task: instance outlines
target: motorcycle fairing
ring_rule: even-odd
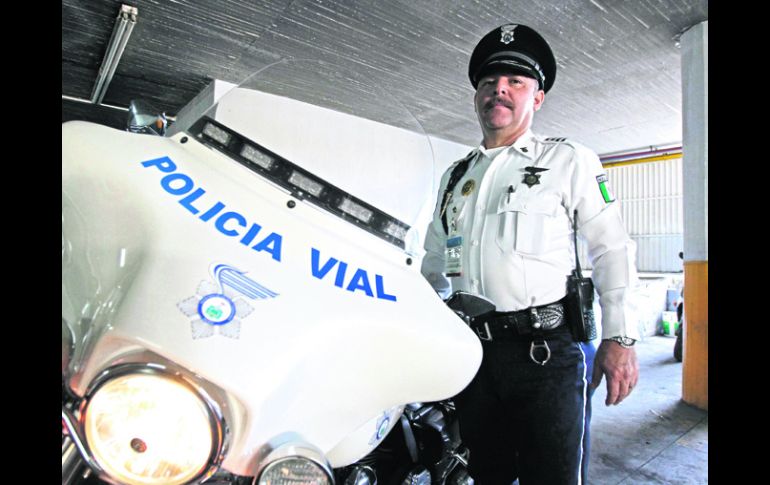
[[[405,403],[445,399],[459,392],[473,378],[482,357],[478,339],[441,301],[419,273],[419,262],[409,265],[404,251],[310,204],[294,200],[285,190],[182,133],[170,139],[130,134],[81,121],[62,124],[62,315],[73,329],[77,347],[69,368],[69,385],[81,397],[92,379],[105,368],[147,352],[164,357],[225,391],[231,400],[229,422],[232,437],[223,468],[247,476],[252,470],[255,450],[277,435],[293,431],[328,454],[332,466],[344,466],[367,454],[378,442],[371,440],[378,418],[392,408],[391,428]],[[177,306],[197,293],[212,264],[227,264],[274,293],[274,297],[246,301],[253,310],[241,316],[237,338],[219,333],[195,339],[192,318]],[[201,218],[220,201],[224,206],[217,214],[233,213],[217,227],[218,218]],[[176,168],[165,172],[146,162],[159,159],[171,160]],[[210,196],[206,205],[183,200],[199,189],[206,191],[195,202]],[[261,228],[247,244],[243,244],[255,224]],[[268,239],[258,250],[254,246]]]

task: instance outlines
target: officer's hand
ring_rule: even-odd
[[[607,376],[607,396],[605,402],[607,406],[616,405],[623,401],[637,384],[639,371],[635,348],[625,348],[616,342],[608,340],[603,340],[597,350],[594,362],[593,374],[591,386],[593,390],[600,385],[603,375]]]

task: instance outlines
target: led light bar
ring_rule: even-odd
[[[371,220],[373,213],[369,210],[346,197],[339,206],[340,210],[356,218],[365,223],[367,223]]]
[[[385,232],[396,238],[401,240],[405,240],[407,232],[409,228],[401,223],[389,221],[383,229]]]
[[[242,149],[240,153],[241,156],[254,163],[266,170],[270,170],[274,163],[272,158],[250,145],[244,144]]]
[[[319,183],[312,179],[303,175],[297,171],[293,171],[288,181],[293,185],[315,196],[315,197],[319,197],[324,187],[321,183]]]
[[[227,131],[222,129],[216,125],[211,123],[207,123],[204,127],[203,134],[223,145],[227,146],[231,140],[231,136]]]
[[[297,165],[208,117],[203,117],[188,129],[188,133],[204,144],[220,152],[274,183],[288,190],[295,198],[308,201],[369,232],[401,248],[405,247],[405,238],[410,226],[318,177]]]

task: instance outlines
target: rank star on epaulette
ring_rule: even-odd
[[[523,169],[527,172],[524,176],[523,183],[531,188],[531,187],[540,183],[540,172],[544,172],[550,169],[544,168],[534,167],[530,167],[526,167]]]

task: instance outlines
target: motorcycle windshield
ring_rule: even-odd
[[[362,66],[354,71],[326,61],[311,59],[284,59],[260,68],[226,94],[187,130],[194,136],[287,190],[296,198],[319,207],[358,228],[402,248],[409,254],[419,254],[425,230],[434,207],[434,155],[430,140],[417,119],[391,86],[385,86],[376,73]]]

